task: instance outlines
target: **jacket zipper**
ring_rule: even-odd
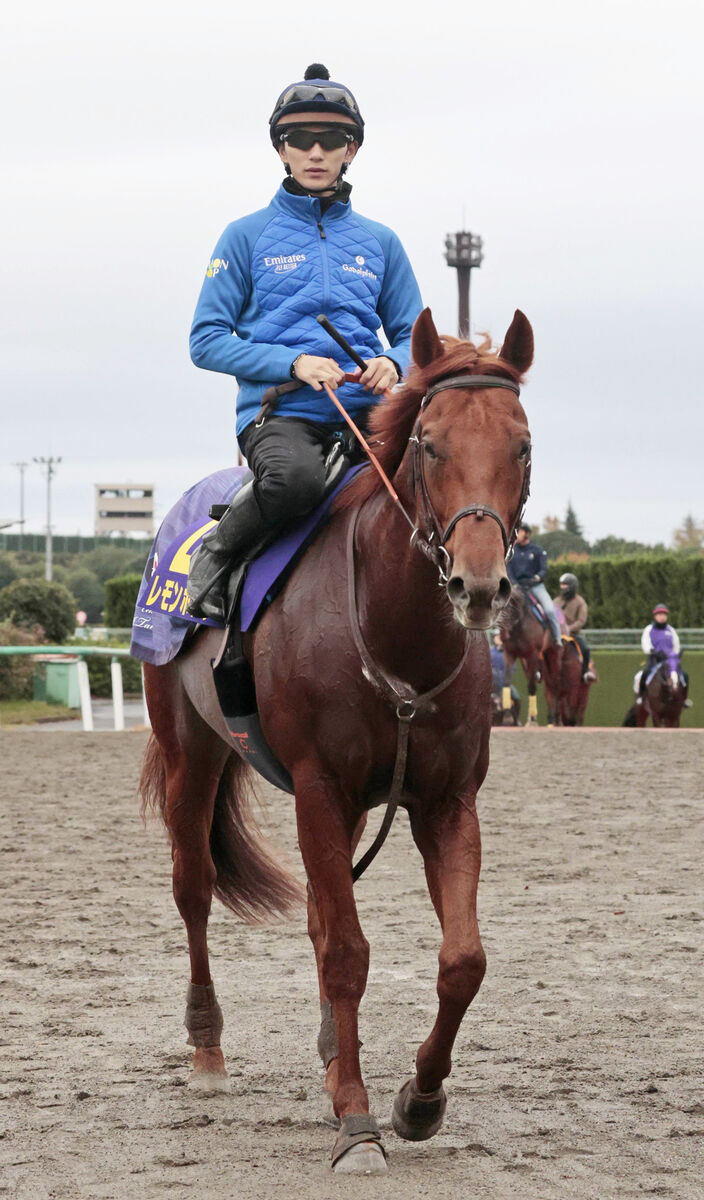
[[[323,276],[323,311],[326,312],[328,307],[330,290],[329,285],[329,268],[326,244],[327,239],[321,220],[316,221],[320,236],[320,243],[321,261]]]

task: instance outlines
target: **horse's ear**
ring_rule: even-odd
[[[430,308],[426,307],[420,314],[414,324],[412,332],[412,358],[414,363],[421,368],[425,367],[443,355],[443,348],[433,320]]]
[[[526,316],[520,310],[516,310],[510,326],[506,333],[503,345],[500,352],[500,357],[512,365],[522,374],[526,372],[532,364],[534,355],[534,339],[532,327]]]

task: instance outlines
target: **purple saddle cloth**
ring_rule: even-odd
[[[212,504],[229,504],[249,475],[246,467],[224,469],[205,478],[186,491],[166,516],[155,538],[144,572],[133,619],[131,653],[135,657],[156,666],[165,665],[178,654],[187,636],[198,626],[225,628],[223,624],[210,619],[193,617],[186,611],[188,571],[191,557],[205,534],[216,523],[207,516]],[[240,605],[241,627],[244,632],[251,628],[260,612],[272,599],[272,589],[298,553],[306,546],[325,519],[336,495],[361,467],[355,466],[349,470],[337,488],[306,516],[289,527],[253,561],[248,570]]]

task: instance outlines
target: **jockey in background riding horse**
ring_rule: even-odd
[[[582,676],[585,683],[593,682],[596,678],[594,672],[590,670],[590,649],[581,632],[586,623],[588,615],[588,607],[585,600],[578,592],[578,579],[573,573],[564,573],[559,580],[560,594],[554,598],[555,607],[562,613],[564,623],[564,631],[565,635],[572,638],[578,645],[582,655]]]
[[[558,647],[562,646],[560,623],[554,606],[544,582],[547,571],[547,553],[530,539],[531,527],[523,521],[519,526],[512,558],[507,564],[507,571],[510,581],[533,595],[540,605],[545,615],[553,642]]]
[[[277,99],[269,124],[270,138],[287,174],[269,206],[230,224],[215,247],[197,305],[191,333],[191,356],[196,366],[236,376],[239,385],[236,435],[255,479],[240,489],[219,523],[207,532],[192,559],[188,584],[190,613],[223,619],[226,568],[317,505],[331,485],[331,452],[338,448],[346,427],[322,386],[341,387],[341,401],[363,429],[369,408],[402,378],[410,362],[411,328],[422,307],[418,285],[400,240],[390,229],[353,212],[345,172],[364,140],[364,123],[353,95],[346,87],[330,80],[327,68],[317,62],[306,69],[304,80],[287,87]],[[353,363],[339,364],[340,353],[315,319],[321,312],[331,318],[367,365],[354,382],[343,382]],[[262,409],[263,392],[287,379],[302,385],[280,394],[274,414]],[[390,346],[386,352],[377,334],[382,325]]]
[[[681,668],[680,655],[680,640],[676,631],[669,623],[669,608],[664,604],[657,604],[652,611],[653,621],[644,628],[641,639],[642,650],[647,656],[645,667],[634,676],[634,691],[637,697],[637,704],[643,704],[646,686],[653,669],[660,661],[666,661],[673,686],[680,684],[686,690],[688,686],[688,674]],[[684,702],[686,707],[692,707],[692,701],[688,699]]]

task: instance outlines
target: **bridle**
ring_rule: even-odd
[[[473,514],[479,522],[488,516],[498,524],[502,538],[506,561],[511,557],[518,527],[524,512],[530,489],[531,459],[529,450],[525,463],[523,482],[517,510],[508,530],[498,512],[486,502],[475,502],[461,508],[452,516],[444,530],[438,520],[429,495],[424,468],[424,459],[420,435],[422,414],[434,396],[444,390],[475,387],[508,389],[520,397],[520,387],[512,381],[490,375],[456,375],[440,381],[429,388],[422,399],[419,412],[410,439],[413,489],[420,502],[417,521],[413,522],[403,509],[405,516],[413,526],[411,540],[438,568],[441,587],[449,583],[450,556],[446,548],[446,543],[460,520]]]

